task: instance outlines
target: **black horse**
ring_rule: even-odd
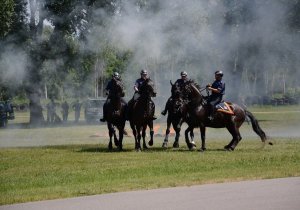
[[[125,96],[124,91],[124,90],[122,82],[116,79],[112,79],[112,88],[109,94],[108,99],[104,107],[105,116],[106,116],[107,125],[109,132],[109,137],[110,139],[108,147],[110,151],[113,148],[112,143],[112,137],[114,137],[114,142],[120,151],[124,148],[122,148],[122,144],[124,133],[124,129],[126,120],[125,116],[127,109],[127,105],[125,101],[121,98]],[[115,128],[117,128],[119,132],[119,140],[117,136]]]
[[[149,78],[147,78],[139,88],[139,92],[140,96],[135,103],[132,98],[130,102],[129,100],[129,110],[128,116],[131,128],[132,129],[135,140],[135,148],[138,152],[142,149],[140,144],[141,136],[143,139],[143,148],[147,150],[147,146],[145,141],[146,131],[147,126],[149,126],[150,130],[150,140],[148,143],[151,147],[153,144],[153,137],[154,133],[153,128],[153,118],[155,110],[154,109],[154,104],[151,99],[151,97],[155,97],[156,93],[154,89],[154,85],[153,81]]]
[[[196,127],[200,127],[201,139],[202,144],[200,151],[206,150],[205,141],[205,131],[206,127],[219,128],[225,128],[229,131],[233,138],[229,144],[224,147],[225,150],[231,150],[233,151],[242,138],[239,129],[247,117],[251,120],[252,127],[256,134],[258,134],[262,142],[266,142],[267,138],[265,133],[260,127],[258,122],[252,113],[242,108],[238,105],[230,102],[230,108],[233,112],[231,116],[231,114],[227,114],[223,112],[216,112],[213,120],[208,120],[208,109],[205,103],[204,97],[194,83],[190,82],[186,87],[186,94],[188,94],[188,98],[190,99],[189,103],[185,104],[184,108],[189,118],[189,127],[185,130],[186,134],[185,137],[188,138],[187,133],[194,129]],[[272,146],[272,141],[268,143]]]
[[[163,148],[167,148],[170,131],[171,123],[175,132],[175,140],[173,144],[174,149],[179,147],[179,139],[180,135],[181,127],[184,121],[183,117],[182,108],[185,102],[182,92],[179,86],[175,84],[173,84],[170,80],[171,88],[171,99],[169,103],[167,105],[168,116],[167,117],[167,125],[164,142],[163,142],[162,146]],[[190,149],[192,149],[196,147],[196,145],[193,140],[194,136],[193,130],[192,132],[191,130],[190,135],[191,141],[186,143]]]

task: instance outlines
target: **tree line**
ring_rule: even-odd
[[[225,29],[232,40],[240,39],[227,52],[220,50],[209,49],[207,54],[200,49],[191,52],[190,48],[184,49],[180,47],[183,38],[178,38],[176,29],[183,25],[189,25],[196,30],[194,37],[201,39],[197,34],[201,28],[209,28],[213,23],[214,14],[206,14],[201,11],[195,12],[188,16],[189,20],[183,18],[185,11],[179,11],[182,4],[177,1],[167,3],[163,1],[135,0],[128,1],[118,0],[0,0],[0,42],[1,46],[0,59],[0,92],[1,100],[11,97],[23,97],[28,99],[30,107],[30,123],[37,124],[44,121],[41,103],[41,98],[53,98],[58,99],[82,97],[94,97],[103,96],[104,89],[107,81],[115,70],[124,75],[132,70],[138,72],[141,65],[136,62],[136,55],[140,49],[120,45],[109,38],[110,23],[116,17],[120,19],[128,14],[128,2],[134,12],[138,15],[142,14],[150,19],[156,17],[159,12],[169,18],[175,16],[164,30],[169,35],[165,50],[171,53],[146,58],[143,64],[154,70],[153,76],[155,81],[160,84],[164,81],[168,80],[170,72],[175,74],[182,69],[190,69],[195,78],[200,81],[204,81],[212,75],[198,73],[199,67],[209,60],[213,63],[215,58],[228,58],[221,64],[231,76],[228,82],[241,91],[237,94],[230,95],[234,100],[246,96],[267,96],[279,94],[292,95],[300,95],[300,89],[297,79],[299,75],[298,65],[299,51],[279,47],[284,46],[287,38],[281,37],[262,49],[264,43],[263,39],[243,41],[243,27],[251,26],[258,18],[254,11],[261,7],[267,8],[273,5],[282,5],[286,10],[283,21],[284,30],[292,34],[287,42],[296,47],[300,39],[300,0],[293,0],[289,1],[279,0],[251,3],[245,0],[207,1],[206,6],[210,7],[216,3],[222,9],[222,14],[218,14],[218,18],[222,19],[220,27]],[[268,58],[268,54],[275,55],[276,60],[272,62],[272,69],[264,63]],[[96,32],[98,36],[93,36],[93,41],[99,45],[99,50],[91,49],[91,35]],[[163,14],[166,8],[178,12]],[[168,90],[163,94],[169,94]],[[10,76],[9,71],[14,73]]]

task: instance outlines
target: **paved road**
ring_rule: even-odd
[[[81,197],[66,199],[35,202],[12,205],[0,206],[0,210],[91,210],[144,210],[189,210],[193,209],[202,210],[216,210],[220,209],[225,210],[300,210],[300,177],[293,178],[286,178],[265,180],[249,181],[219,184],[210,184],[197,186],[169,188],[152,190],[127,192]]]

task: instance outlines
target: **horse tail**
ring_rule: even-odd
[[[268,139],[267,138],[265,132],[262,130],[257,120],[252,113],[246,110],[245,111],[246,116],[250,118],[253,130],[255,131],[255,133],[259,135],[263,143],[264,142]]]

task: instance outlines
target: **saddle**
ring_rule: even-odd
[[[217,112],[220,112],[231,115],[234,115],[232,104],[233,103],[227,102],[222,101],[222,102],[216,105],[215,107]]]

